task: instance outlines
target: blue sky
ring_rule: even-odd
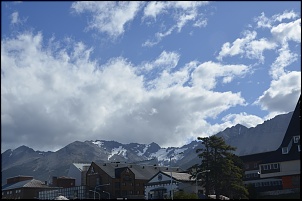
[[[251,1],[185,2],[167,1],[89,2],[56,1],[42,2],[5,2],[1,3],[1,98],[2,152],[23,145],[42,151],[55,151],[76,140],[112,140],[124,143],[134,142],[147,144],[154,142],[163,147],[181,146],[200,137],[209,136],[240,123],[247,127],[254,127],[275,116],[293,111],[301,92],[301,3],[297,1]]]

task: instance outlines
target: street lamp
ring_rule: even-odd
[[[197,179],[199,174],[210,172],[210,170],[205,170],[201,172],[198,172],[196,175],[196,194],[198,197],[198,189],[197,186],[198,188],[197,183]]]
[[[171,162],[171,158],[175,156],[176,155],[172,155],[168,158],[170,158],[170,178],[171,176],[170,185],[170,192],[171,196],[170,194],[172,200],[173,200],[173,196],[172,183],[172,173]],[[183,152],[179,152],[181,153],[177,153],[179,154],[183,154]]]
[[[90,191],[98,194],[99,198],[100,201],[100,193],[97,192],[92,190],[88,190]],[[95,194],[94,193],[94,195],[95,195]],[[89,197],[90,197],[90,196],[89,195]]]
[[[95,200],[95,196],[96,188],[101,186],[110,185],[110,183],[106,184],[103,184],[95,186],[94,191],[94,198]]]
[[[109,200],[110,198],[110,193],[105,191],[102,192],[109,194],[108,195]]]

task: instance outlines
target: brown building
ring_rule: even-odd
[[[65,188],[74,187],[75,185],[75,178],[72,178],[63,176],[61,177],[53,177],[52,184],[53,187],[61,187]]]
[[[2,199],[33,199],[38,198],[38,193],[43,190],[52,189],[51,187],[47,186],[44,182],[34,179],[30,176],[15,176],[17,177],[8,178],[7,180],[7,184],[3,185],[2,188]]]
[[[90,194],[89,195],[90,198],[111,199],[121,198],[134,199],[145,199],[145,185],[157,172],[162,171],[166,171],[181,172],[182,170],[178,168],[173,168],[163,167],[148,165],[142,165],[122,163],[98,163],[92,162],[87,172],[86,177],[86,184],[89,189]]]

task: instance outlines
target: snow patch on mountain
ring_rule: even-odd
[[[127,157],[127,150],[125,149],[121,146],[117,147],[119,148],[113,148],[111,152],[112,153],[108,155],[108,160],[115,155],[122,155],[125,159],[129,159]]]
[[[104,144],[104,142],[97,140],[98,141],[93,141],[91,142],[99,147],[102,147]]]

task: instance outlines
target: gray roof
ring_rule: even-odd
[[[33,179],[32,180],[28,180],[17,182],[18,183],[7,184],[3,186],[2,187],[2,191],[4,190],[8,190],[22,188],[49,188],[48,186],[44,184],[45,183],[39,180]]]
[[[88,163],[73,163],[73,165],[81,171],[83,171],[85,166],[88,167],[92,164]]]
[[[127,163],[96,163],[101,169],[107,173],[110,177],[115,178],[115,169],[119,168],[123,168],[128,167],[135,175],[135,179],[139,179],[148,180],[156,174],[157,172],[165,170],[166,171],[180,172],[184,171],[183,170],[177,167],[167,167],[148,165],[129,164]]]
[[[190,179],[191,175],[187,173],[173,172],[172,173],[172,177],[177,180],[180,181],[195,181],[195,179],[191,178]],[[162,171],[163,173],[170,176],[171,174],[171,172]]]

